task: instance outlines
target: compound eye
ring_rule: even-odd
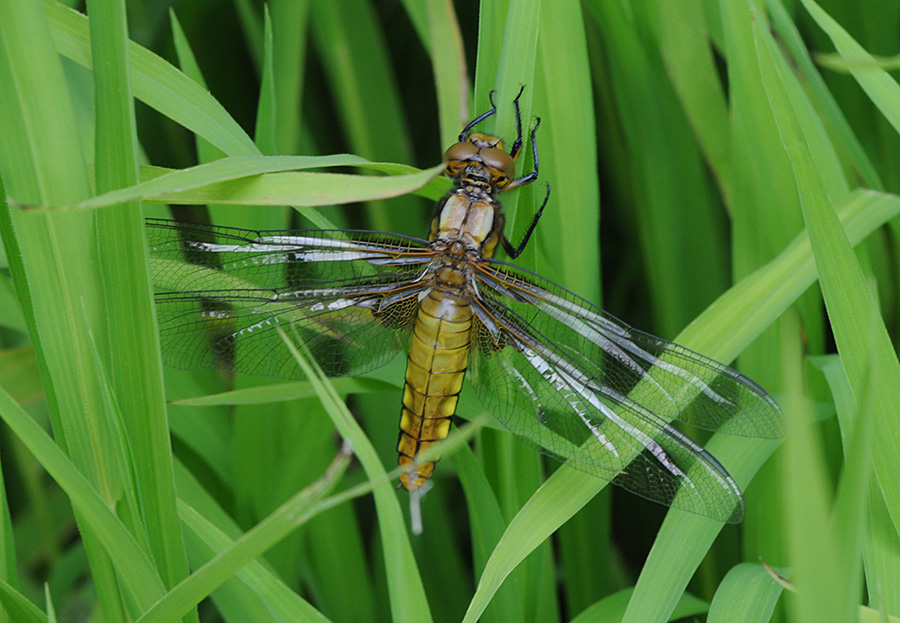
[[[479,155],[482,163],[487,167],[503,173],[508,178],[512,178],[515,173],[515,164],[511,157],[505,152],[500,149],[487,148],[480,150]]]
[[[478,148],[473,144],[466,142],[459,142],[449,147],[444,154],[444,162],[447,163],[455,162],[464,163],[477,158],[478,152]]]

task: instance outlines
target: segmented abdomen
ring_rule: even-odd
[[[420,302],[409,351],[402,406],[398,447],[398,463],[401,467],[410,464],[418,453],[447,436],[452,418],[455,412],[468,360],[473,313],[469,302],[437,290],[433,290]],[[400,482],[410,492],[425,483],[432,474],[437,458],[432,461],[416,465],[414,471],[401,475]]]

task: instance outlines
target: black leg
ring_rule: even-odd
[[[536,132],[542,120],[538,117],[531,133],[531,140],[534,164],[534,168],[532,172],[520,178],[515,179],[507,186],[502,190],[506,191],[535,181],[538,177],[539,168],[537,147],[535,138]],[[521,139],[516,142],[521,143]]]
[[[535,214],[531,223],[520,244],[515,249],[504,234],[501,241],[502,245],[508,256],[512,259],[516,259],[524,250],[541,217],[545,207],[547,205],[550,193],[550,187],[547,183],[545,198],[538,212]]]
[[[493,101],[493,96],[494,92],[492,89],[489,94],[489,100],[491,104],[491,109],[477,117],[468,124],[459,135],[459,142],[466,142],[467,140],[469,131],[476,125],[482,121],[496,113],[496,106]]]
[[[514,105],[517,129],[517,137],[513,144],[510,154],[514,161],[516,161],[520,150],[522,146],[522,127],[519,100],[524,90],[525,86],[523,85],[514,100]]]

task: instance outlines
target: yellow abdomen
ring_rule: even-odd
[[[420,302],[409,352],[403,399],[398,446],[398,463],[401,467],[412,463],[417,454],[448,435],[451,419],[455,412],[468,360],[473,313],[469,302],[437,290],[433,290]],[[436,460],[418,464],[413,471],[400,475],[400,483],[411,492],[426,482],[433,472]]]

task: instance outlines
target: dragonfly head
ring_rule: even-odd
[[[479,133],[471,133],[465,142],[459,142],[451,146],[444,154],[444,159],[447,175],[457,180],[464,177],[483,177],[489,179],[492,185],[498,189],[502,189],[509,185],[515,174],[515,160],[503,150],[503,143],[500,138]]]

